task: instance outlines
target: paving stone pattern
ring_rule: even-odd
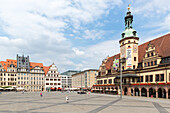
[[[43,97],[40,97],[40,92],[25,92],[23,95],[22,92],[3,92],[0,96],[0,113],[4,113],[2,112],[9,113],[7,112],[16,113],[38,113],[36,112],[47,113],[51,112],[58,113],[170,113],[170,100],[160,99],[151,98],[139,97],[135,97],[123,96],[123,99],[119,99],[119,96],[115,95],[95,94],[85,94],[79,95],[81,94],[76,94],[76,92],[67,93],[55,92],[43,92]],[[69,98],[69,103],[66,103],[66,96],[70,97]]]

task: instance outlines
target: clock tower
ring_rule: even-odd
[[[136,30],[133,29],[132,25],[133,19],[133,15],[131,14],[130,7],[128,7],[128,11],[125,17],[125,31],[122,32],[121,36],[121,40],[119,41],[120,47],[120,59],[125,58],[126,60],[122,65],[122,70],[125,70],[129,68],[134,69],[136,69],[138,64],[138,44],[139,38],[138,38]]]

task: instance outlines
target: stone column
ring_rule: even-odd
[[[130,96],[131,96],[131,88],[129,86],[128,89],[127,95]]]
[[[147,97],[149,97],[149,89],[147,87]]]
[[[139,88],[139,96],[141,96],[142,92],[141,93],[141,88]]]
[[[133,87],[133,96],[135,96],[135,91]]]
[[[154,89],[156,90],[156,98],[158,98],[158,88]]]

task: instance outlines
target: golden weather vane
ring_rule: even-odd
[[[130,10],[130,8],[131,4],[128,5],[128,10]]]

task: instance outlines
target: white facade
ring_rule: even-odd
[[[54,89],[56,90],[62,88],[61,83],[61,78],[58,71],[57,66],[56,68],[55,64],[52,64],[49,69],[45,77],[45,90],[51,89],[55,90]]]
[[[62,83],[61,81],[62,85],[62,88],[72,88],[72,77],[67,75],[60,75],[61,77],[61,79]]]

